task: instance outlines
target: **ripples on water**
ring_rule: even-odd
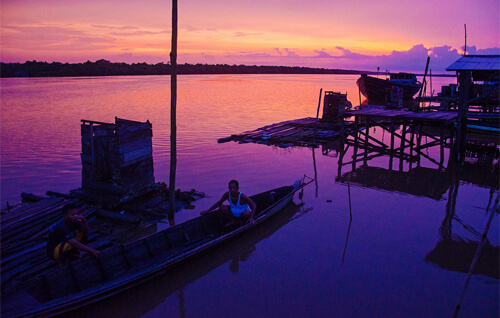
[[[302,206],[297,206],[288,217],[195,260],[155,281],[84,309],[74,315],[103,317],[126,312],[133,316],[246,317],[372,317],[451,317],[467,274],[424,259],[441,242],[440,227],[448,226],[453,238],[477,242],[486,222],[486,207],[498,190],[462,180],[458,184],[438,178],[437,165],[423,157],[421,165],[429,171],[414,179],[425,195],[415,195],[411,184],[399,189],[397,184],[384,188],[367,186],[372,180],[346,183],[338,180],[352,170],[352,166],[344,166],[339,173],[335,150],[325,157],[319,149],[273,147],[255,144],[217,143],[217,139],[285,120],[316,116],[319,88],[345,93],[354,106],[359,104],[359,95],[355,83],[357,76],[347,75],[179,75],[177,120],[178,142],[177,187],[186,190],[194,188],[207,193],[208,198],[197,202],[195,210],[178,213],[177,222],[194,216],[219,198],[226,189],[228,180],[238,178],[243,192],[251,194],[273,187],[291,183],[304,174],[317,177],[317,183],[306,188]],[[21,191],[42,195],[48,190],[66,193],[80,186],[81,179],[80,144],[80,119],[112,123],[116,117],[140,121],[149,120],[153,126],[153,147],[156,181],[168,181],[170,141],[170,85],[168,76],[1,79],[1,205],[19,202]],[[463,317],[498,317],[499,279],[475,274],[462,307]],[[388,157],[379,157],[368,161],[368,167],[356,166],[357,171],[379,171],[370,178],[386,178],[390,175]],[[499,226],[497,217],[487,237],[498,251]],[[384,140],[391,137],[379,128],[370,134]],[[426,154],[439,161],[439,149],[428,149]],[[435,79],[433,88],[448,84],[449,79]],[[426,188],[436,189],[435,197],[425,196]],[[449,224],[445,222],[452,211],[455,216]],[[400,161],[394,161],[393,170],[397,173]],[[405,161],[402,172],[409,172],[409,165]]]

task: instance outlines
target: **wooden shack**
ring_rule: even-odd
[[[82,120],[81,128],[82,146],[81,158],[82,162],[82,194],[89,198],[100,203],[126,201],[149,191],[155,185],[152,151],[152,126],[149,121],[141,122],[115,118],[115,123],[106,123],[86,120]]]
[[[465,150],[467,134],[471,132],[468,126],[473,126],[475,131],[491,134],[492,133],[498,137],[499,125],[500,100],[499,95],[500,61],[500,55],[464,55],[445,70],[450,71],[456,71],[458,80],[458,91],[459,95],[458,102],[457,135],[457,140],[455,144],[455,153],[459,154],[463,157]],[[479,116],[475,115],[479,112],[484,113]]]
[[[347,99],[347,94],[343,94],[338,92],[326,91],[324,97],[323,114],[321,120],[323,122],[339,123],[340,120],[343,120],[343,114],[346,109],[351,107],[351,103]]]

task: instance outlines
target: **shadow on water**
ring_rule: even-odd
[[[494,214],[499,212],[491,208],[494,194],[498,189],[498,162],[493,165],[490,161],[473,164],[463,162],[450,166],[452,171],[445,216],[439,229],[439,240],[433,250],[426,255],[425,260],[431,262],[444,269],[457,272],[468,273],[471,268],[476,252],[480,246],[480,240],[484,238],[485,242],[481,247],[480,254],[475,265],[472,269],[472,274],[479,274],[498,279],[500,278],[500,265],[499,259],[500,253],[499,246],[494,246],[487,240],[486,233],[481,233],[472,227],[468,225],[456,215],[456,205],[460,182],[472,183],[481,187],[490,188],[490,195],[488,204],[486,208],[486,214],[490,213]],[[453,220],[461,226],[475,238],[473,239],[465,239],[452,234]]]
[[[180,317],[185,317],[184,289],[191,284],[216,269],[228,263],[228,270],[237,275],[242,263],[248,260],[257,249],[256,244],[268,238],[285,225],[311,210],[304,208],[303,203],[297,204],[292,201],[285,209],[251,231],[243,234],[230,241],[186,261],[167,271],[156,279],[146,282],[136,287],[97,303],[91,304],[82,309],[78,309],[68,313],[72,317],[89,317],[93,316],[104,317],[116,315],[116,313],[123,313],[123,308],[127,309],[127,317],[140,317],[155,308],[166,300],[169,296],[176,294],[178,298]],[[132,306],[129,304],[137,304]]]
[[[396,192],[420,197],[424,197],[439,201],[446,199],[444,195],[448,194],[445,217],[438,230],[439,240],[434,248],[424,257],[425,261],[436,264],[440,268],[451,271],[463,273],[468,273],[481,240],[483,234],[476,230],[456,215],[456,205],[460,184],[470,184],[477,187],[490,189],[490,195],[486,213],[499,213],[491,210],[494,195],[499,190],[499,166],[497,145],[493,151],[487,147],[483,149],[474,148],[468,149],[464,160],[460,162],[453,160],[451,151],[447,167],[443,164],[444,160],[434,162],[435,168],[420,166],[422,151],[406,156],[400,153],[398,158],[401,162],[399,169],[392,166],[393,154],[389,154],[385,151],[377,151],[375,147],[364,147],[358,144],[360,138],[356,137],[350,141],[346,139],[345,148],[338,142],[328,145],[323,145],[323,155],[339,158],[338,175],[335,180],[347,186],[349,190],[349,208],[350,206],[350,186],[374,189],[378,191]],[[487,239],[481,247],[481,252],[473,269],[473,274],[479,274],[496,279],[500,279],[500,253],[499,246],[491,243]],[[369,165],[371,159],[385,155],[389,156],[390,163],[387,168]],[[464,238],[452,233],[452,226],[453,220],[473,238]],[[352,155],[352,161],[344,164],[343,160],[350,146],[357,146]],[[350,220],[344,253],[346,252],[352,218],[352,214],[350,210]],[[351,166],[352,170],[342,174],[342,166]],[[358,150],[365,151],[361,159],[356,159]],[[407,170],[403,168],[403,160],[407,163]],[[417,163],[417,167],[412,167],[412,163]],[[313,161],[315,159],[313,149]],[[331,155],[334,150],[335,154]]]

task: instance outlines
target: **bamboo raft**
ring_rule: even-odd
[[[278,146],[284,148],[294,146],[311,146],[315,147],[321,144],[329,141],[341,134],[341,125],[322,121],[316,118],[309,117],[276,123],[256,129],[256,130],[244,132],[239,134],[234,134],[228,137],[218,139],[219,143],[234,141],[241,143],[255,143]]]

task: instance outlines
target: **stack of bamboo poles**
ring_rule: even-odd
[[[250,142],[261,143],[270,145],[289,146],[306,146],[328,141],[330,139],[340,134],[339,128],[330,123],[320,122],[315,118],[304,118],[294,120],[286,121],[262,127],[255,130],[233,135],[229,137],[219,139],[218,142],[221,143],[231,141],[236,141],[242,143]]]

